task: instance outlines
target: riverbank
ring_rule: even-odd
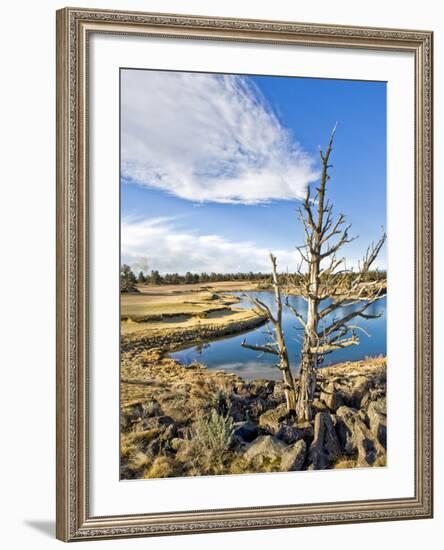
[[[144,285],[138,287],[140,293],[121,295],[121,346],[123,350],[153,348],[165,352],[195,345],[218,338],[248,331],[265,323],[267,318],[252,309],[235,306],[241,299],[228,293],[236,291],[254,291],[257,286],[253,283],[218,283],[210,286],[196,285],[154,286]]]
[[[301,424],[286,416],[283,383],[265,380],[246,381],[233,374],[209,370],[197,363],[187,367],[167,357],[158,349],[142,350],[135,346],[121,352],[121,475],[123,479],[149,478],[335,468],[384,466],[386,462],[386,363],[384,356],[330,366],[319,371],[313,408],[315,417],[312,422]]]

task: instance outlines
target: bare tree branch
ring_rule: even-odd
[[[244,339],[241,344],[242,347],[252,350],[258,351],[263,353],[267,353],[279,356],[279,352],[275,349],[271,347],[271,345],[258,346],[256,345],[247,344],[245,339]]]
[[[264,314],[268,317],[268,319],[274,323],[276,323],[276,321],[268,306],[260,300],[249,295],[245,293],[242,295],[245,297],[256,307]]]
[[[323,330],[321,334],[317,335],[320,337],[325,337],[336,331],[341,327],[353,319],[357,317],[368,319],[372,319],[379,318],[382,314],[382,312],[377,314],[366,314],[364,313],[367,308],[379,298],[376,298],[371,301],[365,302],[363,306],[359,309],[352,311],[336,320]]]
[[[359,339],[356,335],[352,335],[351,337],[347,339],[337,340],[336,342],[332,343],[327,342],[311,349],[311,352],[316,354],[325,355],[331,353],[340,349],[343,349],[352,345],[359,345]]]
[[[286,301],[286,305],[292,312],[297,319],[304,328],[305,330],[306,324],[305,319],[290,302],[289,299],[289,297],[287,295]]]

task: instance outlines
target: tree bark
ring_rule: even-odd
[[[299,389],[296,404],[296,416],[299,421],[312,421],[312,405],[316,383],[315,359],[312,354],[303,354],[301,364],[301,368],[299,382]]]
[[[300,370],[300,380],[296,408],[296,414],[299,421],[310,421],[312,418],[312,404],[316,383],[316,371],[318,358],[318,354],[312,350],[317,349],[319,344],[317,335],[318,317],[318,299],[319,267],[320,263],[318,254],[312,254],[310,265],[310,279],[308,303],[307,319],[305,328]]]
[[[333,143],[334,129],[325,155],[320,151],[322,162],[322,172],[320,184],[318,189],[316,221],[313,215],[309,199],[309,191],[308,189],[304,207],[309,214],[309,221],[311,228],[311,233],[307,240],[307,252],[309,267],[309,280],[307,302],[308,309],[304,335],[300,372],[300,382],[296,408],[297,419],[301,421],[310,421],[312,417],[312,405],[316,383],[316,371],[318,359],[318,353],[312,351],[319,346],[318,330],[320,297],[319,299],[320,267],[322,255],[322,240],[325,232],[324,219],[324,213],[327,211],[324,206],[326,185],[329,178],[328,173],[328,163]]]
[[[274,315],[268,306],[259,299],[247,296],[250,300],[261,312],[265,314],[273,327],[273,331],[269,331],[272,342],[259,346],[251,345],[247,344],[245,340],[241,343],[242,347],[275,355],[278,359],[277,366],[282,373],[288,415],[296,415],[296,402],[297,398],[294,380],[291,370],[289,357],[282,326],[282,311],[283,307],[281,294],[277,271],[276,259],[271,252],[270,257],[272,268],[272,281],[274,292],[276,307],[276,315]]]
[[[281,370],[284,382],[284,390],[286,398],[287,410],[289,414],[296,414],[296,394],[294,380],[291,370],[289,358],[282,327],[282,302],[280,288],[277,273],[276,258],[270,253],[270,258],[272,265],[272,269],[273,285],[277,310],[276,318],[274,324],[276,336],[276,342],[278,347],[280,360],[279,365],[279,369]]]

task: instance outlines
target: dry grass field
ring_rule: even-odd
[[[234,307],[240,299],[225,293],[243,290],[256,290],[256,283],[221,282],[207,285],[198,284],[182,285],[138,285],[139,293],[121,294],[121,332],[123,336],[141,332],[165,330],[169,331],[174,330],[224,326],[250,320],[257,319],[257,315],[251,310]]]

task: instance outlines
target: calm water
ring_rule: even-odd
[[[242,348],[240,343],[246,338],[248,344],[260,345],[268,341],[266,325],[242,334],[221,339],[173,353],[172,357],[187,365],[195,361],[206,365],[209,369],[222,370],[234,373],[246,379],[264,378],[269,379],[281,379],[281,373],[275,366],[275,356],[268,354],[261,354],[255,351]],[[373,314],[382,313],[380,318],[369,320],[355,318],[351,323],[365,329],[369,336],[360,330],[356,331],[361,343],[334,352],[326,356],[324,365],[344,361],[361,359],[367,356],[386,354],[386,297],[377,302],[369,306],[365,313]],[[285,306],[283,318],[283,325],[290,357],[294,372],[296,373],[301,348],[302,328],[289,310]],[[274,298],[271,292],[256,292],[249,295],[257,297],[274,310]],[[302,313],[306,313],[306,303],[301,297],[291,296],[289,301]],[[358,305],[338,309],[323,321],[328,324],[332,321],[334,317],[362,306]],[[251,303],[243,296],[241,301],[237,306],[251,308]],[[321,306],[326,306],[330,302],[326,301]]]

